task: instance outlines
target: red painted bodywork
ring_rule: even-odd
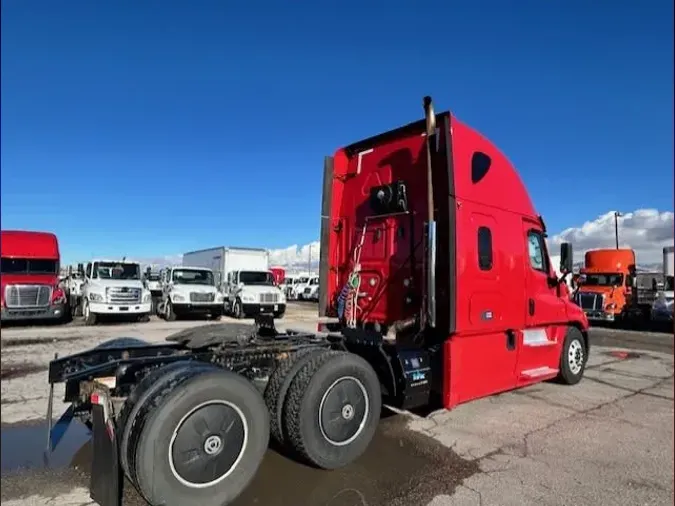
[[[57,238],[55,234],[47,232],[2,230],[0,238],[0,252],[2,258],[15,258],[40,259],[60,261],[60,252]],[[0,299],[3,307],[5,303],[5,289],[7,285],[22,284],[41,284],[48,285],[54,288],[53,297],[64,296],[61,291],[57,289],[59,284],[58,267],[55,275],[43,274],[0,274]]]
[[[549,274],[534,270],[530,265],[527,236],[528,230],[544,228],[527,191],[513,165],[490,141],[448,113],[447,122],[437,121],[437,126],[448,125],[450,171],[433,175],[436,221],[454,245],[454,253],[440,246],[436,260],[441,263],[448,259],[447,278],[437,279],[437,290],[455,294],[449,306],[454,315],[443,344],[443,406],[448,408],[473,399],[552,378],[558,372],[562,343],[567,325],[574,324],[586,332],[588,323],[583,311],[569,300],[567,290],[551,286],[548,278],[554,276],[553,267],[548,265]],[[336,299],[354,266],[354,252],[370,209],[368,202],[370,188],[401,180],[405,181],[412,215],[391,216],[369,221],[360,256],[361,272],[359,322],[386,325],[419,314],[423,285],[423,230],[427,215],[426,150],[423,126],[409,125],[393,134],[380,136],[336,152],[333,158],[333,175],[329,190],[331,194],[328,232],[321,245],[328,250],[324,315],[335,316]],[[493,269],[480,271],[477,255],[477,231],[483,225],[492,230]],[[475,152],[487,154],[493,163],[481,181],[472,182],[471,160]],[[523,330],[544,328],[550,344],[546,346],[525,346],[523,340]],[[523,371],[549,366],[551,373],[534,379],[524,376]],[[506,349],[506,331],[514,331],[516,339],[515,349]],[[530,299],[536,304],[536,314],[529,315]],[[481,317],[488,308],[493,317],[488,321]],[[437,313],[443,317],[445,308],[439,308]],[[445,195],[439,188],[451,188]]]
[[[281,267],[271,267],[269,270],[272,274],[276,285],[280,285],[283,281],[285,277],[286,273],[285,269]]]

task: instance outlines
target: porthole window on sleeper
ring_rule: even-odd
[[[487,154],[477,151],[473,153],[471,161],[471,175],[472,183],[477,183],[485,177],[489,170],[491,166],[491,158]]]

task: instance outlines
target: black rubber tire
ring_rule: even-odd
[[[238,297],[235,301],[232,312],[234,318],[239,319],[243,319],[245,316],[243,309],[243,305],[241,300]]]
[[[94,349],[115,349],[137,347],[148,346],[150,343],[141,339],[128,337],[122,337],[120,338],[115,338],[104,342],[96,346]]]
[[[141,323],[146,323],[150,321],[150,314],[146,313],[141,315],[137,318],[137,321]]]
[[[129,462],[138,489],[150,504],[168,506],[184,506],[188,504],[198,504],[202,506],[223,506],[232,502],[248,485],[258,470],[268,446],[269,438],[269,415],[261,395],[249,381],[233,372],[214,367],[209,370],[202,371],[181,383],[179,387],[167,385],[144,403],[137,417],[142,417],[143,427],[134,448],[135,462]],[[180,482],[171,469],[169,455],[174,431],[185,415],[200,405],[212,401],[226,401],[240,411],[243,416],[242,429],[247,434],[240,458],[222,479],[213,485],[197,488],[191,487]],[[216,432],[212,427],[206,427],[206,433]]]
[[[277,319],[282,319],[284,317],[285,313],[285,311],[274,312],[274,318]]]
[[[138,417],[139,412],[145,405],[148,400],[166,388],[174,388],[194,375],[202,371],[211,365],[186,360],[176,362],[157,368],[143,378],[127,398],[118,416],[117,425],[120,431],[120,448],[119,452],[120,458],[120,464],[125,474],[136,487],[135,474],[130,471],[129,462],[134,462],[135,456],[128,450],[136,445],[142,426],[139,422],[143,421],[148,412],[144,410],[144,416]]]
[[[97,324],[98,320],[97,316],[95,313],[89,312],[88,316],[84,318],[84,321],[85,325],[92,326]],[[82,308],[82,312],[83,316],[85,314],[84,307],[85,307],[90,303],[85,299],[83,298]]]
[[[559,383],[570,385],[577,384],[583,376],[587,361],[587,349],[584,337],[579,329],[575,327],[568,327],[561,351],[559,373],[556,379]],[[580,344],[581,353],[583,353],[581,367],[578,373],[574,374],[570,367],[568,356],[571,347],[576,341]]]
[[[170,299],[167,299],[166,304],[165,317],[166,321],[176,321],[177,317],[176,313],[174,312],[172,303],[171,303]]]
[[[348,465],[364,453],[373,437],[379,421],[382,401],[379,379],[370,364],[357,355],[345,352],[336,352],[321,355],[307,362],[298,372],[292,380],[284,406],[284,431],[289,443],[296,452],[309,463],[322,469],[335,469]],[[334,383],[345,377],[357,379],[366,392],[368,407],[364,412],[359,431],[353,441],[339,446],[329,441],[322,432],[317,414],[323,397]]]
[[[319,356],[331,352],[327,349],[322,348],[301,351],[285,360],[280,363],[272,373],[264,392],[264,399],[268,408],[270,416],[270,429],[271,435],[276,441],[282,445],[286,443],[286,438],[284,433],[283,412],[283,408],[287,393],[293,379],[297,373],[307,362]]]

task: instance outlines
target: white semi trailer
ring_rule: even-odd
[[[674,285],[675,267],[675,247],[669,246],[663,248],[663,270],[664,284],[663,289],[658,294],[652,306],[651,313],[652,320],[656,322],[673,322],[675,309],[675,289]]]
[[[275,285],[273,276],[269,269],[269,254],[267,250],[258,248],[222,247],[213,248],[190,252],[183,255],[183,265],[187,266],[208,268],[214,272],[216,286],[220,288],[224,295],[224,301],[225,311],[238,318],[262,313],[271,314],[278,318],[284,315],[286,307],[286,298],[282,290]]]

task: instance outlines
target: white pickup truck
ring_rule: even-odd
[[[199,267],[179,266],[174,266],[161,270],[160,281],[162,293],[162,298],[157,309],[158,315],[169,321],[175,321],[178,316],[189,315],[207,315],[212,319],[219,319],[224,313],[224,298],[222,294],[216,287],[212,270]]]
[[[94,259],[87,264],[82,275],[84,280],[81,299],[82,309],[82,314],[87,325],[95,325],[101,315],[114,316],[132,315],[139,321],[148,321],[152,307],[150,291],[145,288],[141,279],[141,269],[139,263],[122,261],[99,259]]]
[[[257,314],[271,314],[276,318],[282,318],[286,309],[286,297],[282,290],[275,283],[272,273],[267,271],[240,270],[242,271],[230,271],[227,275],[225,286],[226,298],[226,304],[231,314],[238,319]]]

